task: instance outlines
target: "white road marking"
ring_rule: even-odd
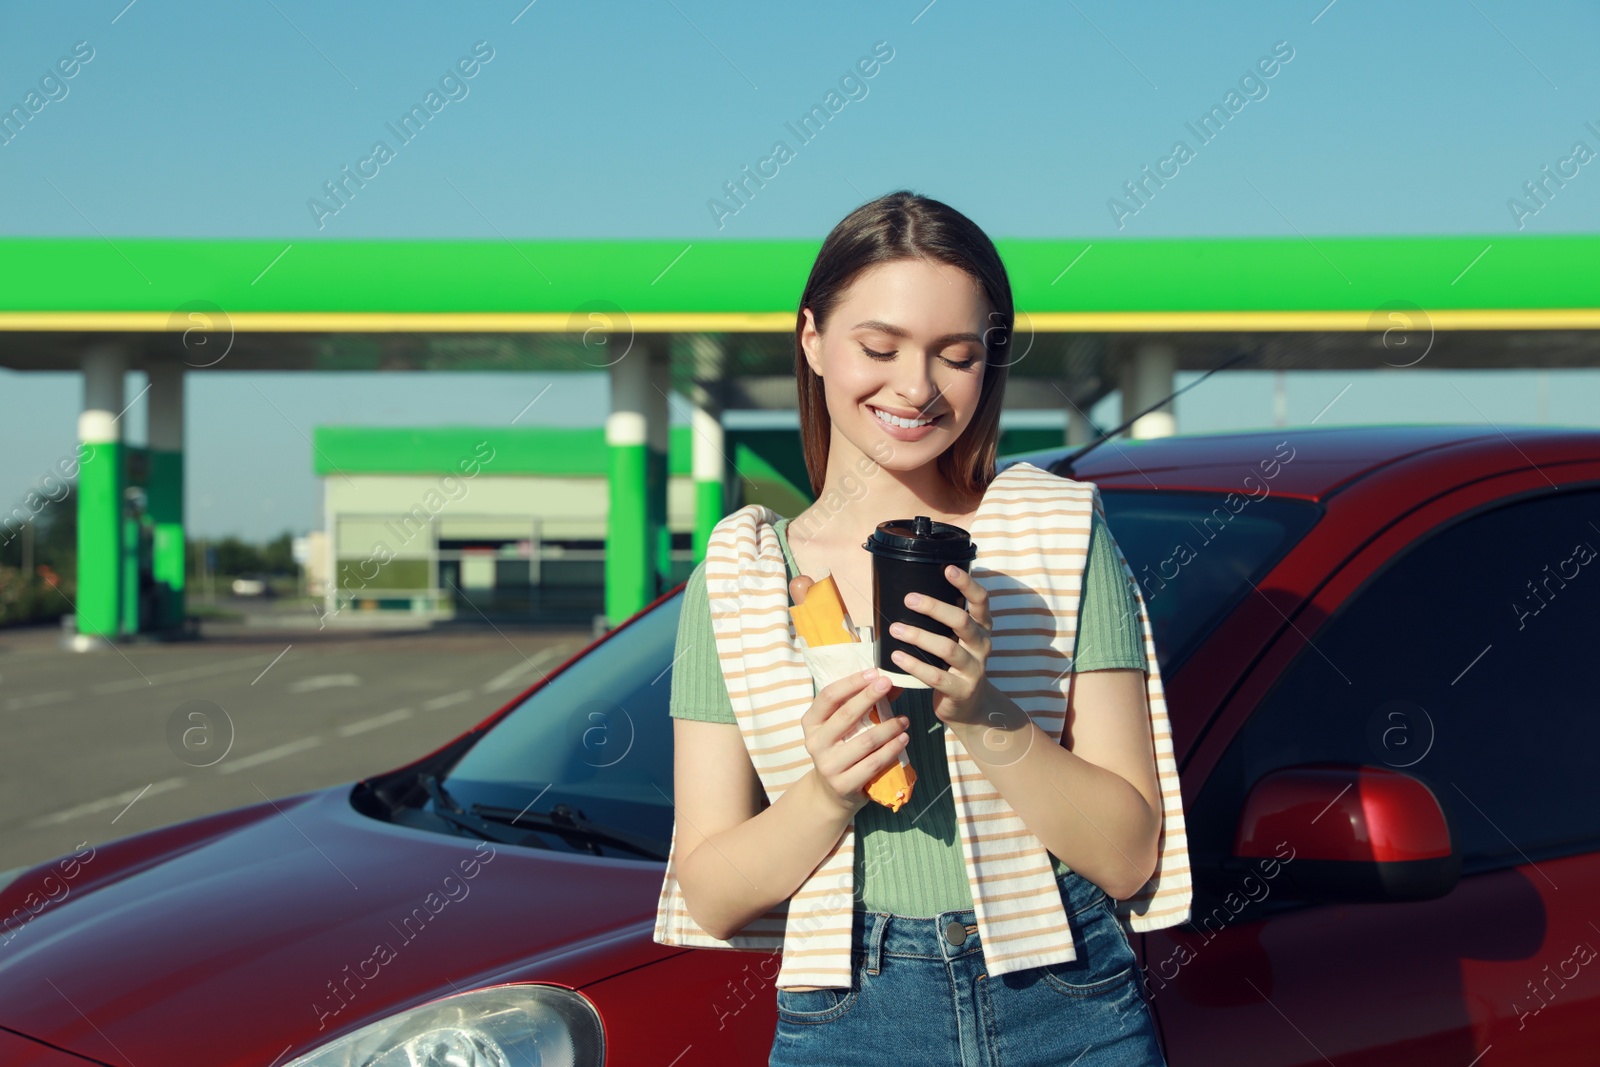
[[[340,737],[350,737],[374,729],[410,718],[413,714],[412,708],[402,708],[394,711],[355,721],[341,727],[336,731]]]
[[[249,685],[253,686],[280,660],[292,647],[292,643],[281,652],[262,671]]]
[[[101,684],[90,687],[90,693],[96,695],[107,695],[142,688],[147,684],[159,684],[192,680],[227,673],[236,669],[257,664],[265,658],[262,654],[216,663],[182,669],[149,676],[149,682],[128,680]]]
[[[133,800],[129,802],[117,816],[112,819],[113,824],[120,819],[121,816],[125,814],[151,786],[147,786],[136,795]]]
[[[185,778],[171,778],[153,783],[140,789],[133,789],[99,800],[93,801],[37,818],[27,824],[27,828],[32,829],[54,825],[87,815],[114,808],[127,806],[144,795],[151,795],[172,790],[185,784]]]
[[[465,690],[432,699],[421,704],[424,710],[438,710],[460,704],[473,698],[474,694],[471,690]]]
[[[546,664],[567,658],[573,650],[573,646],[569,644],[560,644],[543,650],[530,659],[516,665],[482,684],[478,691],[485,695],[503,690],[522,687],[517,683],[529,672],[542,669]]]
[[[292,694],[300,694],[326,688],[339,687],[359,687],[362,683],[361,678],[353,673],[340,673],[342,674],[319,675],[296,681],[288,686],[288,692]]]
[[[218,766],[217,771],[222,774],[232,773],[278,759],[320,745],[321,737],[312,736],[283,744]]]
[[[59,703],[71,699],[74,694],[70,691],[54,691],[30,696],[10,698],[5,705],[7,711],[13,711]]]

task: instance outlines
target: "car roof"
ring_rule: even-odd
[[[1600,430],[1582,426],[1464,423],[1289,427],[1133,439],[1119,438],[1101,443],[1075,463],[1071,476],[1110,488],[1181,490],[1244,491],[1243,478],[1260,471],[1272,480],[1273,492],[1319,501],[1384,467],[1432,452],[1448,468],[1450,451],[1472,452],[1471,467],[1482,470],[1485,449],[1505,453],[1508,465],[1527,465],[1530,448],[1548,463],[1600,457]],[[1083,446],[1076,445],[999,457],[998,468],[1021,460],[1046,469]]]

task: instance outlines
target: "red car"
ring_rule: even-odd
[[[1420,426],[1300,429],[1104,443],[1067,468],[1068,449],[1013,458],[1101,484],[1109,522],[1143,589],[1157,639],[1182,777],[1195,882],[1192,922],[1133,937],[1171,1065],[1590,1064],[1600,1032],[1600,837],[1600,565],[1600,433],[1567,427]],[[672,822],[672,729],[667,707],[680,589],[666,594],[459,739],[396,771],[144,833],[0,877],[0,1063],[297,1067],[486,1064],[762,1064],[774,1030],[774,955],[670,948],[650,940]]]

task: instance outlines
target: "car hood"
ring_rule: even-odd
[[[505,981],[544,981],[576,988],[677,952],[647,939],[665,870],[661,864],[529,849],[396,826],[360,815],[349,803],[349,785],[275,802],[250,821],[205,841],[176,843],[165,855],[139,858],[131,874],[105,868],[117,864],[114,844],[84,863],[82,886],[30,918],[0,943],[0,1027],[110,1063],[170,1063],[179,1046],[185,1061],[220,1065],[280,1063],[373,1020],[453,992]]]

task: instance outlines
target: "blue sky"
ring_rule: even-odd
[[[383,237],[819,238],[860,201],[905,186],[954,204],[995,236],[1116,238],[1199,235],[1571,233],[1600,231],[1600,165],[1586,166],[1520,228],[1507,202],[1581,140],[1600,151],[1600,77],[1592,58],[1600,17],[1594,5],[1546,3],[1535,11],[1501,0],[1376,5],[1352,2],[1116,5],[1100,0],[998,6],[957,3],[754,5],[676,0],[579,4],[548,0],[439,5],[244,0],[234,4],[112,0],[108,3],[33,6],[0,14],[0,107],[17,103],[81,41],[94,53],[71,78],[45,87],[54,98],[0,152],[0,234],[278,237],[297,241]],[[346,377],[220,373],[191,378],[189,505],[196,533],[261,536],[316,523],[318,496],[302,431],[323,422],[414,423],[500,420],[507,396],[537,393],[548,379],[462,375]],[[1288,422],[1308,421],[1348,382],[1355,383],[1323,421],[1411,419],[1537,421],[1541,386],[1533,372],[1296,373],[1288,381]],[[0,501],[14,501],[71,447],[80,388],[74,376],[0,374]],[[1235,88],[1276,45],[1292,58],[1241,91],[1249,103],[1145,208],[1118,224],[1106,202],[1142,168],[1166,157],[1189,123]],[[1270,375],[1220,374],[1177,401],[1181,431],[1272,423]],[[1594,422],[1600,409],[1600,373],[1550,372],[1542,414],[1551,422]],[[382,137],[397,149],[356,197],[320,225],[308,202]],[[796,153],[748,204],[719,224],[707,202],[783,138]],[[538,416],[595,425],[606,411],[605,380],[566,380],[572,401]],[[836,87],[850,102],[818,138],[802,146],[784,126]],[[416,139],[403,145],[385,129],[431,88],[449,101]],[[875,47],[888,58],[871,78],[840,82]],[[472,78],[440,81],[482,41]],[[128,414],[135,440],[142,432],[139,405]]]

